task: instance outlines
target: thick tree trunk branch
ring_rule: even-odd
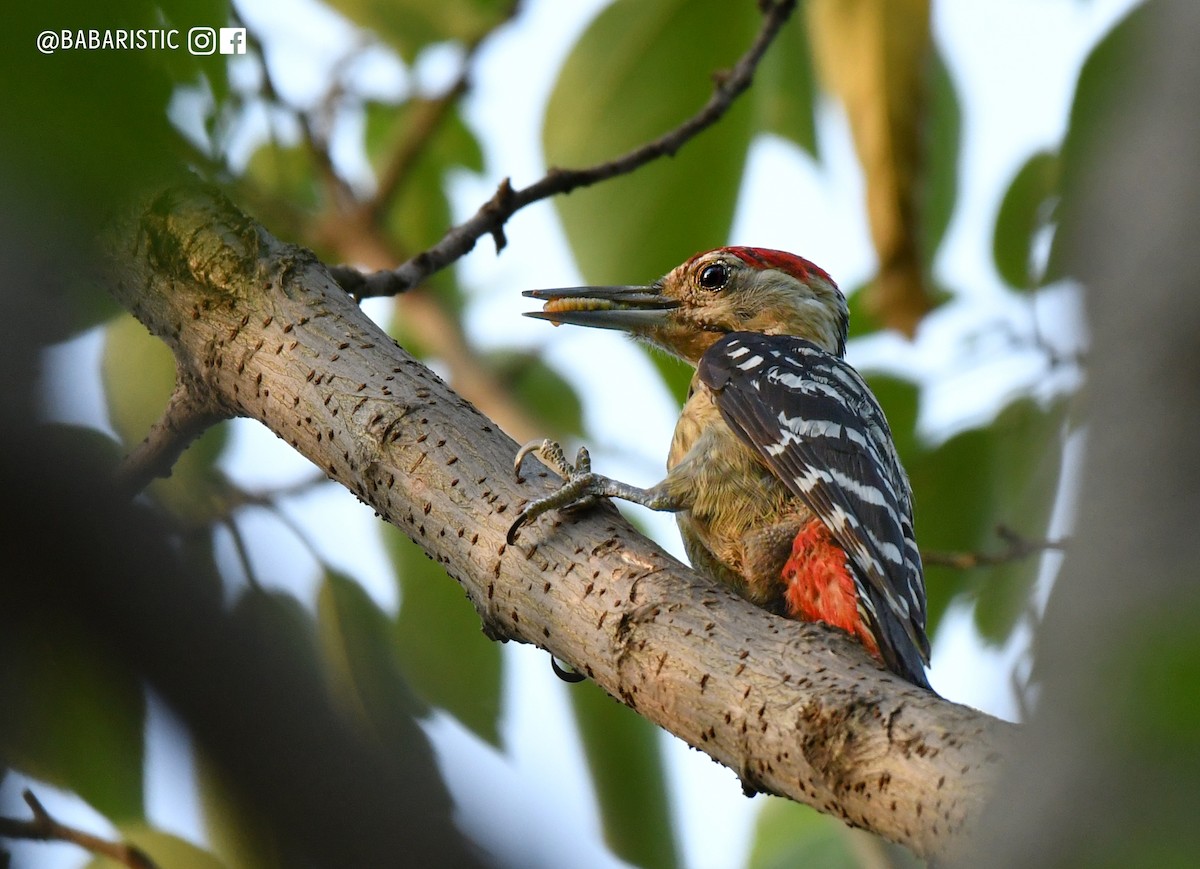
[[[635,710],[739,773],[748,788],[787,795],[930,856],[955,852],[978,815],[1013,733],[1009,725],[911,686],[876,667],[859,646],[824,627],[783,620],[755,607],[680,564],[635,531],[609,507],[566,523],[544,519],[524,531],[519,544],[507,547],[504,536],[520,505],[551,490],[556,479],[544,471],[518,485],[511,470],[516,444],[369,321],[309,252],[279,242],[215,195],[178,191],[162,195],[144,214],[136,230],[114,243],[114,295],[174,350],[181,371],[218,399],[226,412],[259,420],[423,546],[464,587],[491,637],[534,643],[573,665]]]

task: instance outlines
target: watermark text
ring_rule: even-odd
[[[127,51],[180,50],[184,48],[193,55],[204,56],[215,54],[245,54],[247,50],[246,27],[194,27],[185,32],[174,28],[139,28],[135,29],[105,28],[43,30],[37,35],[36,46],[38,51],[44,54],[52,54],[62,51]]]

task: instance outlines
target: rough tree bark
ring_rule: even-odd
[[[424,547],[465,590],[490,637],[534,643],[584,672],[610,694],[738,773],[748,789],[786,795],[932,857],[962,849],[1013,736],[1011,725],[917,689],[877,667],[858,646],[827,628],[787,621],[760,610],[675,561],[606,506],[565,524],[547,517],[523,531],[517,546],[505,546],[505,533],[523,502],[551,491],[556,479],[545,470],[518,484],[511,469],[516,444],[373,324],[309,252],[280,242],[214,193],[176,190],[162,195],[112,243],[111,283],[117,299],[172,348],[190,405],[208,415],[256,418]],[[171,449],[149,440],[133,459],[143,471]]]

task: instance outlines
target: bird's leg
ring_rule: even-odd
[[[509,544],[514,541],[521,527],[553,509],[576,510],[591,506],[601,497],[614,497],[640,504],[655,510],[670,511],[680,509],[664,491],[662,484],[648,489],[641,489],[592,472],[590,456],[585,446],[579,449],[574,465],[567,461],[560,445],[552,440],[532,441],[519,450],[515,459],[515,469],[520,479],[520,466],[528,455],[535,454],[552,470],[564,479],[564,483],[558,491],[529,503],[519,513],[508,532],[507,537]]]

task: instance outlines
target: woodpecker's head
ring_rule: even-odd
[[[791,335],[808,339],[840,357],[844,354],[849,314],[845,299],[827,272],[799,256],[776,250],[747,247],[725,247],[696,255],[650,286],[590,287],[525,291],[526,296],[547,301],[543,310],[526,315],[556,323],[624,330],[695,365],[708,348],[726,333],[737,331]]]

